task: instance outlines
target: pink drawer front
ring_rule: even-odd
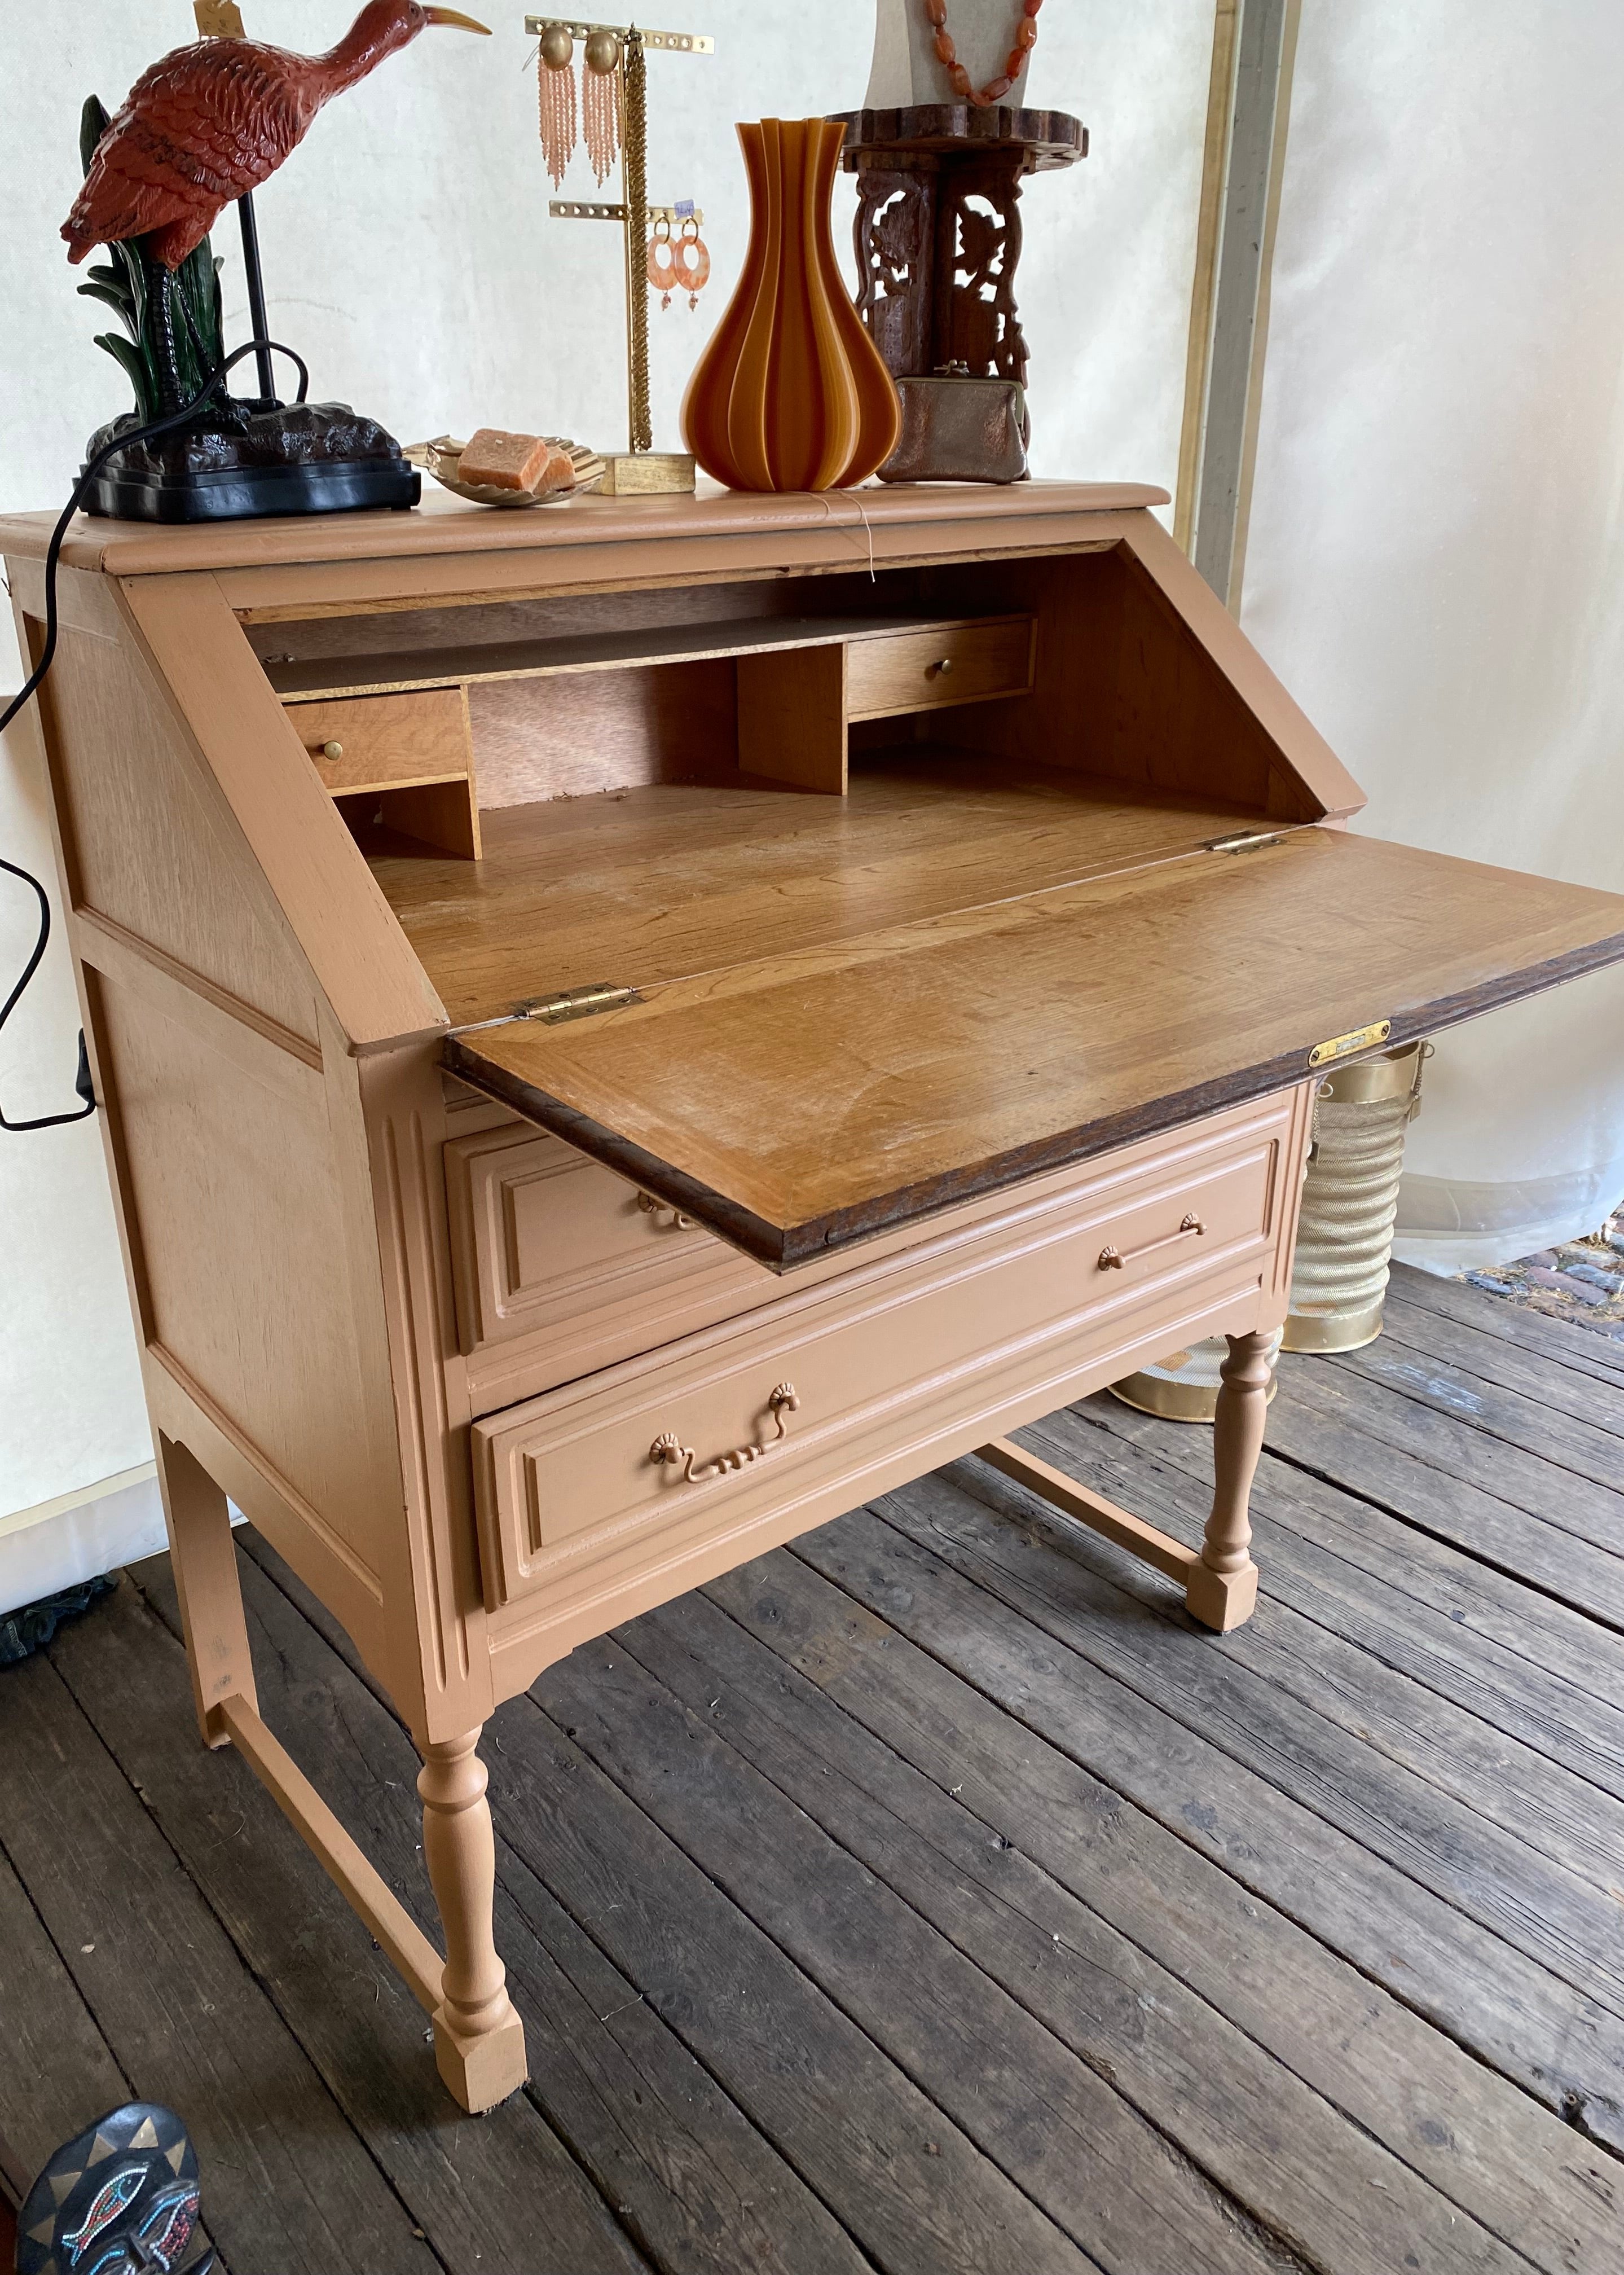
[[[525,1628],[556,1627],[565,1650],[580,1632],[599,1632],[606,1603],[623,1599],[626,1615],[1067,1399],[1226,1319],[1250,1325],[1291,1230],[1303,1107],[1295,1093],[1107,1158],[1023,1200],[754,1308],[738,1319],[484,1419],[473,1426],[475,1481],[488,1606]]]

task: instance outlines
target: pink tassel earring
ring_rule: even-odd
[[[614,33],[601,28],[589,34],[583,50],[583,88],[585,148],[598,182],[601,186],[619,158],[622,140],[621,43]]]
[[[564,25],[552,23],[541,34],[539,55],[540,128],[545,162],[555,189],[561,185],[566,167],[577,146],[578,129],[572,35]],[[589,91],[587,114],[591,117],[591,96]]]

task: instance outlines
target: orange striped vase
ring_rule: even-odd
[[[835,261],[830,221],[831,193],[845,129],[837,120],[767,121],[738,125],[752,195],[752,228],[743,277],[691,380],[681,414],[686,445],[706,472],[732,488],[762,491],[817,491],[863,482],[892,453],[900,428],[900,405],[894,383],[857,313]]]

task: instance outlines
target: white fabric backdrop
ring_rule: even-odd
[[[1304,0],[1284,182],[1243,622],[1371,796],[1358,828],[1475,858],[1620,890],[1624,884],[1624,6],[1598,0],[1530,11],[1522,0],[1431,0],[1420,10],[1377,0]],[[1440,1037],[1409,1150],[1398,1252],[1441,1271],[1503,1260],[1592,1228],[1624,1190],[1624,974],[1597,976]]]
[[[1624,151],[1612,99],[1624,79],[1624,9],[1590,0],[1531,16],[1513,0],[1435,0],[1420,16],[1360,0],[1305,0],[1244,606],[1247,625],[1371,792],[1370,829],[1552,873],[1624,886],[1617,768],[1624,346]],[[434,33],[334,108],[261,201],[273,321],[311,356],[319,391],[350,396],[410,437],[488,418],[616,440],[621,415],[619,289],[608,232],[548,221],[518,6],[487,42]],[[1039,472],[1171,480],[1175,465],[1212,0],[1144,0],[1134,10],[1046,9],[1030,96],[1083,115],[1094,141],[1084,167],[1029,185],[1023,289]],[[1412,1142],[1402,1252],[1446,1266],[1499,1258],[1588,1226],[1624,1189],[1620,982],[1598,979],[1444,1039]],[[56,232],[75,188],[75,117],[87,90],[115,104],[139,68],[189,31],[186,0],[85,0],[72,11],[8,11],[0,27],[0,295],[25,317],[0,343],[0,506],[39,505],[64,494],[86,434],[123,401],[118,374],[89,344],[98,313],[75,297]],[[0,1318],[0,1517],[134,1466],[148,1451],[97,1145],[91,1129],[0,1140],[0,1214],[8,1243]],[[859,102],[873,41],[870,0],[827,0],[814,20],[791,0],[703,0],[683,20],[717,34],[714,60],[654,62],[653,185],[705,205],[717,278],[702,314],[654,314],[656,426],[669,442],[682,385],[736,268],[746,214],[731,120]],[[61,955],[0,1044],[0,1084],[12,1112],[60,1104],[71,1083],[75,1016]],[[0,846],[41,856],[37,788],[15,737],[0,757]],[[313,0],[250,0],[251,26],[297,47],[330,41],[348,6]],[[16,968],[32,934],[26,895],[9,886],[0,898],[0,971]],[[241,331],[242,297],[233,257],[226,276],[229,329]]]
[[[623,296],[612,230],[548,220],[523,0],[503,0],[490,41],[433,30],[318,119],[306,146],[258,199],[272,330],[307,355],[316,393],[352,399],[408,440],[486,422],[569,432],[612,447],[624,436]],[[1172,483],[1175,473],[1212,0],[1140,0],[1128,11],[1080,1],[1046,10],[1030,83],[1033,100],[1083,116],[1094,139],[1084,166],[1029,185],[1022,306],[1033,359],[1034,459],[1039,472]],[[128,400],[120,374],[90,342],[109,314],[78,298],[57,231],[77,187],[77,118],[89,91],[114,108],[145,64],[192,34],[189,0],[76,0],[76,5],[0,11],[0,305],[23,316],[0,336],[0,509],[42,506],[66,495],[87,435]],[[135,1466],[150,1451],[97,1135],[91,1126],[0,1141],[0,1519]],[[715,278],[698,314],[652,311],[656,440],[673,446],[681,389],[737,274],[748,208],[733,121],[858,106],[874,48],[874,0],[685,0],[665,24],[715,34],[714,58],[651,57],[651,191],[660,200],[692,194],[705,209]],[[0,1093],[14,1115],[71,1104],[77,1013],[59,936],[48,970],[0,1040]],[[0,750],[0,848],[36,867],[49,860],[38,792],[21,737]],[[329,45],[359,0],[243,0],[249,30],[298,49]],[[0,991],[33,939],[32,896],[0,877]],[[220,226],[229,338],[241,337],[245,314],[232,217]],[[43,1523],[17,1536],[38,1546],[42,1583],[59,1571]],[[0,1599],[25,1600],[29,1585],[15,1558],[0,1575]],[[0,688],[15,684],[9,615],[0,631]],[[578,160],[565,192],[592,195],[591,171]]]

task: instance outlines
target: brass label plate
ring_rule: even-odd
[[[1387,1041],[1392,1032],[1392,1020],[1384,1020],[1318,1044],[1309,1054],[1308,1065],[1313,1070]]]
[[[606,472],[600,490],[603,496],[691,494],[696,488],[696,462],[691,454],[647,451],[605,455]]]

